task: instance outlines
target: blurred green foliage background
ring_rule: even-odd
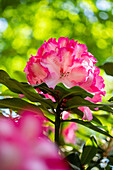
[[[113,51],[113,2],[105,0],[43,0],[0,0],[0,68],[5,70],[9,72],[13,77],[15,71],[23,71],[27,61],[31,54],[35,55],[38,49],[44,41],[52,37],[57,39],[62,36],[77,40],[82,43],[84,43],[87,45],[88,49],[97,59],[99,61],[97,65],[101,64],[109,57],[112,61]]]

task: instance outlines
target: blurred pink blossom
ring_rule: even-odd
[[[62,119],[65,120],[68,118],[69,118],[70,113],[66,111],[63,111],[62,114]]]
[[[48,138],[43,135],[42,130],[43,130],[41,118],[29,112],[25,112],[27,113],[24,113],[22,119],[21,117],[17,123],[7,118],[0,118],[0,170],[67,170],[69,169],[66,162],[61,157],[58,153],[58,149],[55,144],[51,142]]]
[[[97,61],[91,53],[87,52],[87,48],[86,45],[78,43],[77,41],[73,40],[73,39],[69,41],[69,37],[61,37],[57,40],[52,38],[47,41],[48,42],[45,41],[43,45],[39,48],[37,53],[36,56],[31,56],[24,70],[26,74],[28,80],[31,85],[34,85],[39,84],[43,82],[47,83],[48,86],[54,88],[56,84],[60,82],[64,83],[67,87],[79,86],[83,88],[94,95],[94,97],[93,98],[87,97],[86,99],[95,103],[101,101],[102,99],[102,95],[105,95],[104,86],[105,86],[103,82],[104,82],[103,78],[99,75],[100,71],[98,67],[94,66]],[[78,108],[84,112],[83,119],[92,120],[92,115],[90,109],[86,107],[80,107]]]
[[[70,143],[75,144],[76,142],[76,138],[75,131],[78,130],[77,125],[76,123],[72,122],[70,122],[69,125],[64,128],[62,132],[63,135],[66,143]]]

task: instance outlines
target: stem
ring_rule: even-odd
[[[55,141],[58,146],[59,146],[60,142],[59,144],[59,136],[60,122],[60,115],[61,111],[58,109],[56,110],[55,119]]]
[[[53,124],[54,124],[56,123],[49,118],[44,115],[45,118]]]

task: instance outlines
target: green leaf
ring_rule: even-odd
[[[101,110],[113,113],[113,103],[106,103],[102,104],[97,104],[97,106],[99,109],[100,110]],[[110,104],[111,104],[111,105],[110,106]]]
[[[6,90],[1,93],[0,92],[0,96],[7,96],[14,97],[18,97],[19,95],[13,92],[8,89]]]
[[[36,89],[40,89],[44,94],[48,93],[50,95],[54,97],[56,97],[57,91],[56,92],[53,88],[49,88],[46,83],[42,82],[44,83],[42,83],[38,85],[32,85],[32,87]]]
[[[93,116],[93,120],[91,120],[97,123],[97,124],[102,125],[101,121],[94,115]]]
[[[26,101],[19,98],[7,98],[5,99],[0,99],[0,108],[8,108],[13,110],[16,111],[22,110],[23,111],[30,111],[35,113],[40,114],[46,118],[48,120],[53,123],[54,123],[54,115],[52,115],[45,107],[41,108],[43,107],[39,105],[40,106],[37,106]],[[47,113],[47,117],[45,116]],[[44,115],[43,113],[44,111]]]
[[[0,108],[7,108],[18,111],[18,110],[22,110],[33,111],[38,112],[42,114],[42,112],[39,108],[39,107],[28,102],[18,98],[7,98],[5,99],[0,99]]]
[[[112,97],[108,100],[109,102],[113,101],[113,97]]]
[[[94,136],[91,136],[90,139],[92,142],[93,146],[96,146],[97,148],[98,145],[96,140]]]
[[[70,110],[71,115],[72,114],[77,114],[81,119],[83,116],[83,112],[80,110],[76,108],[74,108]],[[93,122],[98,124],[101,125],[102,125],[101,121],[94,115],[93,116],[93,121],[92,119]]]
[[[98,67],[102,68],[106,73],[107,74],[113,76],[113,62],[107,62],[102,65]]]
[[[84,165],[89,164],[92,159],[96,154],[98,150],[98,148],[93,145],[93,146],[88,145],[83,147],[83,151],[81,157],[81,161],[82,165]]]
[[[71,109],[76,107],[85,106],[93,106],[91,107],[95,106],[96,108],[96,104],[84,99],[80,96],[76,96],[72,98],[66,102],[66,107],[67,109]]]
[[[38,100],[36,99],[41,99],[41,98],[38,93],[37,95],[35,92],[29,91],[34,89],[29,85],[28,84],[26,88],[26,85],[23,84],[14,79],[11,79],[7,73],[5,71],[1,70],[0,71],[0,83],[4,84],[5,86],[9,88],[12,92],[20,94],[20,93],[24,94],[27,98],[33,102],[35,102]]]
[[[26,98],[33,102],[41,102],[39,103],[43,104],[48,107],[48,108],[53,107],[54,103],[53,104],[52,100],[48,99],[43,99],[34,89],[31,85],[25,83],[21,83],[14,79],[11,79],[7,73],[5,71],[1,70],[0,71],[0,83],[4,84],[5,86],[9,88],[12,92],[20,94],[24,94]]]
[[[79,154],[77,152],[69,154],[66,158],[70,165],[74,170],[81,169],[82,170],[83,169],[81,165],[81,162],[79,158]]]
[[[59,91],[59,97],[64,98],[68,97],[69,98],[70,98],[77,95],[82,96],[80,97],[84,98],[88,96],[92,98],[94,96],[92,94],[86,91],[80,87],[79,86],[75,86],[71,88],[67,88],[63,83],[59,83],[55,86],[55,90],[58,91]]]
[[[97,132],[110,137],[113,138],[110,134],[101,127],[99,127],[95,125],[90,122],[77,119],[72,119],[68,120],[62,120],[62,122],[74,122],[82,125]]]
[[[72,98],[66,102],[66,106],[65,110],[67,110],[83,106],[87,106],[88,107],[92,110],[94,110],[94,108],[99,108],[99,110],[102,110],[113,113],[113,108],[112,110],[113,106],[113,103],[109,103],[99,104],[93,103],[89,101],[84,99],[80,96],[76,96]]]
[[[83,112],[77,108],[72,108],[70,111],[71,114],[76,114],[80,117],[82,118],[83,116]]]

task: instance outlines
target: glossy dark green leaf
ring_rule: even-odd
[[[6,90],[1,93],[0,92],[0,96],[5,96],[8,97],[6,96],[10,97],[8,96],[13,97],[18,97],[19,95],[18,94],[13,92],[8,89]]]
[[[113,164],[113,155],[109,157],[109,158],[111,165]]]
[[[97,143],[96,138],[93,136],[91,136],[90,139],[91,140],[93,145],[97,147],[98,146]]]
[[[18,98],[8,98],[4,99],[0,99],[0,108],[7,108],[18,111],[19,110],[24,110],[33,111],[34,110],[36,112],[42,113],[42,112],[39,108],[39,107],[28,102]]]
[[[32,85],[32,87],[36,89],[40,89],[44,94],[48,93],[50,95],[54,97],[56,97],[57,91],[56,92],[53,88],[49,88],[46,83],[42,82],[44,83],[42,83],[38,85]]]
[[[93,120],[92,121],[96,122],[98,124],[102,125],[101,121],[94,115],[93,116]]]
[[[107,74],[113,76],[113,62],[107,62],[102,65],[98,67],[102,68],[106,73]]]
[[[113,101],[113,97],[112,97],[108,100],[109,102]]]
[[[76,96],[72,98],[66,102],[66,108],[71,109],[76,107],[85,106],[93,106],[91,107],[95,106],[96,108],[96,104],[84,99],[80,96]]]
[[[110,167],[110,164],[109,166],[110,162],[109,161],[109,164],[107,164],[106,169],[107,170],[113,170],[111,169],[113,165],[113,162]],[[103,169],[102,168],[102,170],[103,170]]]
[[[80,155],[76,152],[74,153],[69,154],[66,158],[70,165],[73,169],[73,170],[77,170],[78,167],[80,170],[82,170],[83,169],[81,163],[79,156]]]
[[[97,104],[97,106],[99,109],[100,110],[101,110],[113,113],[113,102],[110,106],[110,103],[106,103],[102,104]],[[90,106],[90,108],[91,108],[91,107]]]
[[[82,125],[97,132],[102,134],[113,138],[110,134],[101,127],[99,127],[95,125],[90,122],[77,119],[71,119],[69,120],[64,120],[61,122],[68,122],[66,121],[70,122],[74,122]]]
[[[90,145],[88,146],[89,145],[83,147],[83,151],[81,157],[81,161],[82,165],[86,165],[86,164],[90,163],[90,162],[92,159],[96,154],[98,150],[98,148],[92,145],[91,147]]]
[[[71,109],[78,107],[85,106],[89,107],[91,110],[94,110],[94,108],[99,108],[99,110],[102,110],[113,113],[113,108],[112,110],[113,106],[113,103],[109,103],[99,104],[93,103],[89,101],[84,99],[80,96],[76,96],[72,98],[66,102],[66,109],[65,107],[66,110]]]
[[[21,88],[22,88],[26,89],[24,88],[31,90],[32,89],[33,90],[31,86],[28,84],[27,83],[27,87],[25,83],[25,85],[21,83],[14,79],[11,79],[9,75],[3,70],[0,70],[0,83],[3,84],[7,87],[13,92],[16,93],[21,94],[22,92]]]
[[[74,108],[70,109],[70,111],[71,114],[76,114],[80,117],[82,118],[83,116],[83,112],[77,108]],[[66,110],[67,110],[67,109],[66,108]]]
[[[76,108],[74,108],[70,110],[71,115],[72,114],[77,114],[81,119],[83,116],[83,112],[80,110]],[[102,125],[101,121],[93,114],[93,118],[92,122],[96,123],[97,124]]]
[[[51,101],[53,100],[48,99],[47,101],[47,99],[43,99],[34,89],[33,87],[28,84],[21,83],[14,79],[9,78],[11,77],[5,72],[6,71],[0,70],[0,83],[4,84],[5,86],[9,88],[9,90],[10,90],[15,93],[22,94],[24,94],[26,98],[33,102],[38,102],[42,103],[49,108],[53,106],[51,105],[53,105],[55,104]]]
[[[66,97],[70,98],[74,96],[79,95],[84,98],[88,96],[92,98],[94,96],[90,93],[89,93],[80,87],[79,86],[75,86],[71,88],[67,88],[63,83],[59,83],[55,86],[55,90],[58,91],[59,91],[59,95],[61,98],[65,98],[63,97],[68,98]]]

